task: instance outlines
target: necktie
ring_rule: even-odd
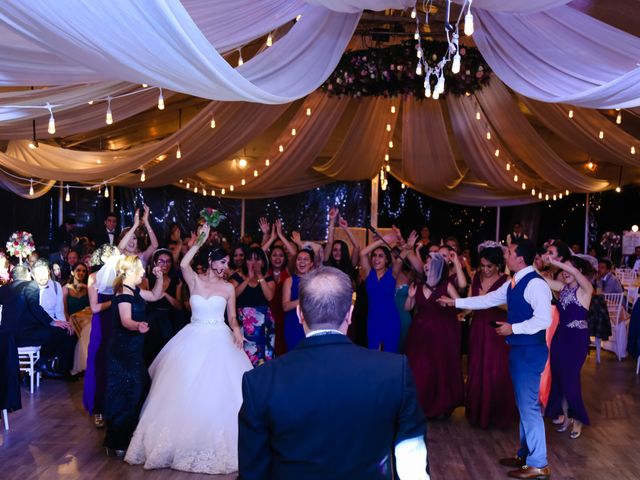
[[[514,289],[516,284],[516,282],[515,277],[512,277],[510,285],[511,285],[511,289]]]

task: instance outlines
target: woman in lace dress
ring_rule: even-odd
[[[215,248],[208,252],[208,270],[199,275],[191,268],[191,261],[208,236],[209,227],[204,225],[197,242],[185,255],[181,263],[182,273],[192,295],[190,299],[192,311],[191,323],[179,331],[166,345],[153,362],[149,370],[152,382],[151,388],[125,458],[130,464],[144,464],[144,469],[171,468],[182,471],[225,475],[238,469],[237,445],[238,429],[237,417],[242,401],[241,383],[243,374],[253,367],[242,349],[243,341],[242,330],[236,318],[234,287],[223,278],[229,264],[229,255],[223,249]],[[225,309],[231,329],[224,323]]]
[[[587,319],[593,288],[588,276],[592,268],[587,262],[575,256],[564,262],[560,262],[548,256],[544,257],[545,262],[560,270],[557,280],[546,280],[553,290],[559,291],[559,298],[557,307],[559,311],[559,323],[551,344],[550,357],[552,385],[546,412],[547,416],[556,419],[555,423],[562,423],[558,431],[564,432],[573,424],[570,437],[576,439],[580,436],[583,424],[589,424],[589,419],[582,399],[580,373],[588,352],[589,338]]]

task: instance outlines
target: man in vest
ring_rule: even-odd
[[[497,322],[496,333],[506,337],[506,341],[510,346],[509,361],[516,401],[520,416],[520,447],[516,457],[500,459],[500,464],[517,469],[507,473],[510,477],[524,479],[550,479],[550,471],[547,462],[545,431],[540,405],[538,401],[540,380],[548,355],[548,351],[545,341],[545,331],[551,323],[551,291],[547,284],[532,266],[536,251],[535,245],[528,239],[510,244],[505,255],[506,263],[513,275],[511,282],[505,282],[501,288],[485,295],[467,298],[452,299],[445,297],[438,299],[440,304],[463,309],[484,309],[506,304],[508,308],[508,322]]]

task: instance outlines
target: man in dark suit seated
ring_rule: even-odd
[[[370,350],[353,345],[346,335],[352,312],[352,285],[348,276],[335,268],[323,267],[307,274],[300,280],[298,315],[307,335],[294,350],[245,374],[243,378],[243,402],[239,415],[239,480],[269,479],[288,480],[359,480],[390,479],[395,465],[399,479],[427,479],[426,423],[417,401],[413,378],[406,357],[395,354]]]
[[[31,274],[25,266],[16,266],[12,272],[13,282],[0,288],[0,302],[3,306],[2,317],[2,325],[12,331],[18,347],[31,346],[41,346],[40,359],[35,366],[47,378],[69,378],[69,372],[72,367],[76,338],[72,328],[67,321],[53,320],[39,304],[39,288],[31,279]],[[58,357],[59,361],[58,371],[53,371],[49,363],[54,357]]]

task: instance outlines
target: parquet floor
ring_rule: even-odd
[[[11,431],[0,430],[0,480],[56,479],[177,479],[233,479],[236,475],[212,476],[183,473],[170,470],[146,471],[139,467],[132,467],[113,457],[106,457],[101,446],[103,432],[95,429],[81,406],[82,382],[65,383],[43,379],[40,387],[32,397],[23,387],[23,409],[9,415]],[[635,363],[629,359],[620,363],[610,354],[603,353],[602,363],[596,366],[594,353],[588,358],[583,371],[583,391],[593,426],[584,428],[582,437],[572,441],[568,435],[555,432],[550,423],[547,424],[549,459],[554,480],[566,479],[587,480],[593,479],[640,480],[640,376],[635,376]],[[517,426],[504,430],[482,430],[471,428],[465,420],[463,409],[458,409],[450,420],[430,423],[428,433],[432,480],[488,480],[506,478],[505,470],[496,463],[497,458],[514,453],[517,446]]]

